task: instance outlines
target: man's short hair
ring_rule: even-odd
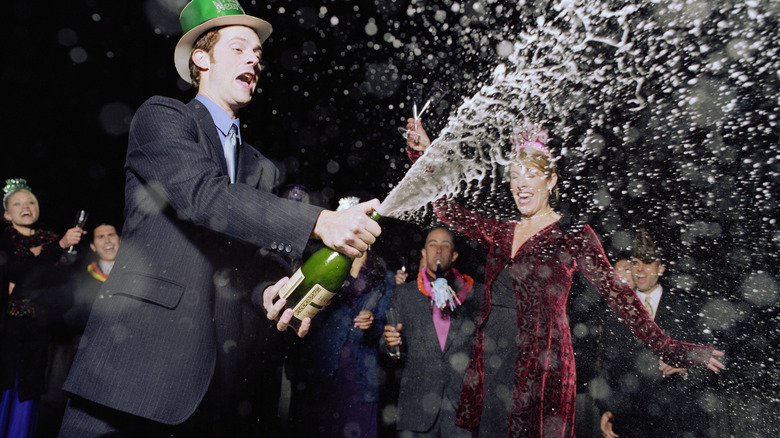
[[[104,226],[109,226],[113,227],[116,232],[117,236],[120,236],[118,228],[114,225],[110,223],[102,222],[100,222],[92,228],[92,243],[94,243],[95,237],[95,232],[97,228]]]
[[[646,227],[642,225],[638,227],[632,251],[631,257],[639,260],[647,264],[656,262],[661,262],[663,249],[656,245],[655,241]]]
[[[198,49],[205,51],[211,58],[213,61],[213,49],[219,40],[219,30],[225,26],[210,29],[197,39],[193,47],[193,52]],[[190,75],[193,86],[198,90],[201,71],[194,63],[191,56],[189,62]]]
[[[457,249],[456,236],[454,232],[446,226],[442,224],[437,224],[430,227],[425,234],[427,243],[427,236],[432,232],[438,229],[441,229],[449,233],[452,243],[452,248],[454,252]]]

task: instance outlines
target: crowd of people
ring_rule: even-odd
[[[250,303],[238,311],[247,333],[235,333],[236,366],[230,406],[234,409],[230,436],[255,436],[368,437],[389,436],[472,436],[471,432],[456,425],[456,415],[483,302],[485,286],[454,267],[458,254],[455,234],[443,225],[430,229],[420,252],[420,270],[411,281],[406,270],[391,271],[385,261],[371,250],[356,258],[349,279],[336,299],[315,319],[303,339],[280,331]],[[5,222],[2,252],[10,258],[3,268],[8,291],[2,336],[4,374],[2,423],[9,437],[12,431],[25,430],[20,436],[57,436],[67,396],[60,389],[75,356],[93,304],[113,267],[122,241],[114,225],[99,223],[88,231],[73,227],[60,239],[53,233],[35,228],[39,209],[36,197],[23,179],[9,181],[5,188]],[[709,436],[707,414],[695,400],[708,377],[703,371],[669,366],[648,350],[615,317],[599,329],[609,337],[597,351],[599,371],[610,387],[609,396],[595,397],[593,407],[599,411],[602,436],[657,436],[671,430],[682,436]],[[631,258],[615,260],[615,278],[630,288],[649,315],[667,332],[688,340],[704,340],[689,299],[659,285],[664,269],[660,253],[646,230],[639,229]],[[520,335],[501,329],[485,341],[486,349],[498,355],[521,351],[507,348]],[[486,393],[487,398],[511,396],[510,386],[495,382]],[[279,275],[288,275],[297,263],[279,263]],[[550,431],[530,435],[521,429],[506,436],[549,436]],[[389,308],[397,312],[398,323],[390,326],[386,313]],[[391,359],[388,348],[401,346],[401,357]],[[79,258],[66,257],[72,245],[77,245]],[[510,421],[493,421],[502,429],[510,426]],[[35,237],[35,242],[21,243],[21,236]],[[283,394],[283,383],[289,383],[289,394]],[[512,404],[504,399],[503,414]],[[593,430],[577,430],[583,437]],[[573,436],[571,429],[560,436]],[[493,299],[490,306],[502,306]]]
[[[576,374],[574,349],[566,303],[577,272],[604,298],[602,339],[592,364],[610,389],[592,397],[602,436],[708,436],[707,414],[696,401],[696,392],[723,367],[720,350],[690,342],[705,342],[689,300],[674,300],[680,294],[660,286],[664,258],[645,229],[639,231],[629,259],[612,266],[593,228],[556,212],[559,174],[546,130],[521,120],[511,137],[512,157],[506,172],[518,217],[506,222],[467,209],[447,196],[432,203],[440,224],[427,231],[416,276],[409,280],[406,270],[393,271],[375,249],[383,229],[366,214],[379,207],[379,200],[357,201],[333,211],[313,204],[300,186],[285,195],[276,195],[279,173],[271,161],[243,140],[238,112],[251,102],[259,76],[262,45],[273,30],[268,22],[245,14],[238,2],[193,0],[181,12],[183,35],[175,48],[174,64],[182,79],[196,87],[197,97],[186,103],[157,95],[138,108],[130,130],[126,165],[125,218],[120,235],[115,224],[100,223],[88,230],[76,225],[59,235],[36,227],[41,206],[25,179],[8,179],[3,196],[5,226],[0,243],[1,304],[0,323],[0,437],[253,437],[257,436],[378,437],[389,423],[394,437],[565,437],[590,434],[575,422]],[[354,259],[346,284],[320,313],[297,324],[278,293],[314,245],[324,245]],[[483,283],[456,268],[458,238],[471,239],[487,248]],[[407,151],[413,162],[432,144],[419,118],[408,121]],[[86,234],[90,252],[79,243]]]

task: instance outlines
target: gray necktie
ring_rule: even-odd
[[[231,183],[235,183],[236,179],[236,164],[238,149],[238,127],[233,123],[225,139],[225,156]]]

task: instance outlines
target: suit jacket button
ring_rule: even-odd
[[[285,248],[285,252],[290,253],[292,249],[290,245],[287,245]]]
[[[276,242],[273,242],[271,246],[272,251],[273,250],[277,249],[277,246]]]

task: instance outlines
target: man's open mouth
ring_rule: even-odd
[[[255,78],[254,74],[248,73],[243,73],[237,77],[237,81],[238,80],[247,84],[251,86],[253,83]]]

